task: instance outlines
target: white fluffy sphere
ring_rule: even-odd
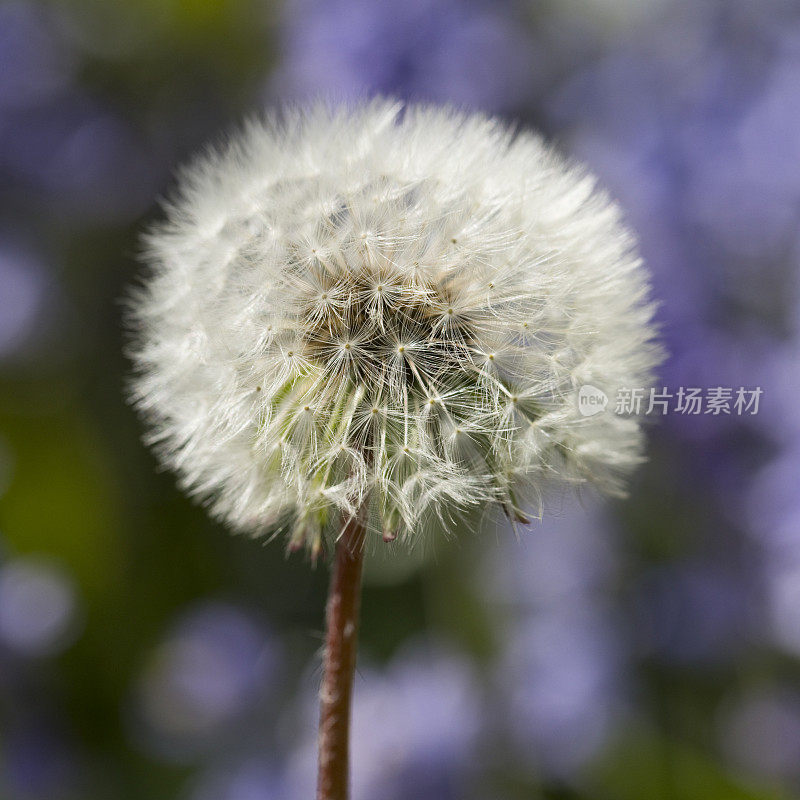
[[[648,387],[658,358],[645,274],[617,209],[583,169],[566,163],[534,134],[513,131],[495,119],[377,100],[353,111],[320,105],[249,125],[225,146],[202,155],[182,174],[178,194],[166,207],[166,220],[147,235],[148,277],[131,297],[135,401],[148,420],[150,440],[184,487],[234,528],[256,534],[287,530],[290,546],[318,549],[326,531],[339,532],[343,519],[366,508],[372,534],[412,541],[431,517],[450,530],[469,507],[501,508],[513,519],[524,519],[546,479],[589,481],[610,492],[620,492],[624,475],[641,457],[640,419],[610,411],[584,417],[577,404],[578,388],[588,383],[612,397],[620,387]]]

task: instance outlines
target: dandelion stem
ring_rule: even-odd
[[[348,796],[349,728],[352,687],[356,662],[365,516],[363,510],[346,522],[336,546],[335,561],[329,589],[326,613],[326,638],[323,659],[323,678],[320,694],[319,758],[317,800],[346,800]]]

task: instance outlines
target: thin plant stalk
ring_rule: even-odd
[[[329,589],[326,612],[326,635],[323,659],[323,677],[320,695],[319,754],[317,800],[347,800],[349,779],[349,736],[351,700],[357,652],[361,580],[364,552],[365,515],[363,511],[347,521],[336,545],[335,560]]]

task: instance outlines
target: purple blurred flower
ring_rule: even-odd
[[[773,409],[767,420],[769,435],[779,451],[755,476],[747,497],[748,504],[746,509],[753,540],[760,546],[762,554],[761,564],[769,632],[778,646],[800,657],[800,492],[800,418],[798,411],[800,400],[800,297],[796,296],[791,339],[781,345],[767,362],[773,394]]]
[[[600,751],[622,718],[625,705],[622,690],[624,684],[623,651],[607,610],[597,607],[533,614],[521,620],[509,631],[507,650],[498,666],[496,678],[501,689],[502,720],[526,768],[537,768],[547,774],[566,779]]]
[[[620,567],[605,513],[593,502],[582,506],[572,499],[556,516],[552,511],[522,534],[523,542],[507,539],[502,547],[484,554],[480,564],[488,599],[501,605],[494,610],[508,622],[494,676],[497,726],[509,738],[525,769],[535,768],[546,774],[564,779],[600,752],[623,715],[626,651],[607,595]]]
[[[2,754],[0,758],[0,796],[14,800],[58,800],[74,796],[77,776],[77,765],[74,758],[60,738],[42,722],[28,722],[21,725],[9,726],[4,730]]]
[[[0,5],[0,111],[38,104],[50,98],[66,87],[72,77],[73,60],[67,49],[60,44],[45,9],[39,4],[17,0]],[[0,114],[1,121],[6,114]]]
[[[74,584],[69,575],[56,565],[41,559],[26,557],[9,560],[0,567],[0,643],[18,655],[32,657],[53,655],[62,651],[72,643],[79,632],[81,614]]]
[[[762,571],[764,579],[767,610],[773,636],[781,647],[800,657],[800,495],[797,490],[800,483],[800,436],[795,435],[779,455],[761,471],[750,493],[750,520],[755,539],[762,549],[763,555]]]
[[[52,12],[42,6],[17,2],[0,7],[0,183],[12,190],[9,197],[13,204],[25,210],[32,205],[71,219],[110,223],[129,220],[148,207],[156,187],[155,168],[142,142],[123,118],[98,100],[88,96],[71,83],[74,56],[61,38]]]
[[[503,537],[501,546],[490,546],[482,554],[480,572],[476,576],[488,600],[504,607],[505,612],[515,609],[523,613],[554,607],[580,606],[601,594],[618,567],[607,516],[597,502],[587,502],[582,506],[572,498],[558,507],[554,498],[541,522],[535,521],[521,531],[519,540],[509,535]]]
[[[573,79],[554,98],[549,109],[552,122],[568,133],[572,151],[591,162],[627,208],[633,224],[642,239],[642,250],[656,273],[656,294],[663,302],[662,317],[675,359],[669,377],[678,384],[685,376],[674,364],[708,332],[726,332],[730,323],[763,323],[760,314],[774,308],[787,257],[796,257],[800,178],[785,166],[794,162],[800,134],[800,103],[787,97],[800,75],[800,52],[783,45],[780,29],[751,30],[744,45],[754,57],[743,59],[738,25],[719,20],[727,12],[717,2],[705,2],[700,22],[679,3],[670,23],[638,31],[635,40],[621,44],[595,67]],[[684,49],[674,48],[679,23],[686,25]],[[731,3],[727,13],[734,18],[738,4]],[[773,275],[773,283],[764,279],[764,268]]]
[[[800,527],[792,523],[800,517],[800,496],[797,491],[800,480],[800,437],[796,437],[758,474],[750,493],[750,525],[758,534],[758,540],[779,562],[789,558],[800,561]]]
[[[51,298],[52,288],[51,277],[42,262],[28,249],[12,241],[0,240],[0,359],[13,355],[26,346],[33,344],[47,328],[43,313]]]
[[[509,2],[490,3],[461,0],[395,0],[378,4],[368,0],[293,0],[286,6],[282,40],[284,54],[272,82],[272,92],[283,98],[306,98],[321,94],[344,98],[381,93],[419,100],[451,103],[495,112],[518,107],[529,95],[537,79],[536,55],[532,41],[525,33],[525,20],[516,18],[514,5]]]
[[[280,657],[276,642],[255,622],[234,606],[210,602],[193,609],[183,616],[151,656],[140,679],[136,694],[141,737],[144,745],[169,758],[182,759],[201,751],[228,731],[232,724],[241,720],[266,692],[277,669]]]
[[[739,572],[732,568],[727,570],[716,563],[689,562],[656,568],[642,577],[635,601],[636,635],[646,654],[655,655],[668,662],[700,664],[730,659],[752,638],[755,619],[751,619],[753,582],[747,583]]]
[[[72,93],[54,101],[13,113],[0,123],[0,174],[6,173],[9,181],[21,187],[17,202],[38,202],[40,198],[50,210],[66,214],[73,219],[90,219],[107,224],[136,217],[150,204],[154,187],[154,170],[143,147],[124,120],[94,101],[78,93]]]
[[[768,386],[770,391],[769,404],[769,413],[760,419],[764,422],[765,430],[776,444],[789,449],[800,445],[800,414],[798,413],[800,393],[800,290],[793,293],[796,298],[796,307],[797,319],[789,341],[783,342],[773,347],[770,353],[765,353],[763,362],[764,384]],[[800,269],[796,278],[800,281]]]

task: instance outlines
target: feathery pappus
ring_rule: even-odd
[[[332,108],[322,103],[250,123],[223,146],[207,151],[182,172],[176,197],[165,204],[166,218],[145,236],[149,274],[129,298],[133,365],[132,395],[149,423],[149,440],[186,489],[232,527],[255,535],[286,531],[290,549],[309,546],[315,553],[349,516],[365,512],[371,537],[413,542],[431,520],[449,532],[470,508],[497,508],[520,522],[538,511],[541,488],[550,481],[591,482],[610,494],[623,491],[625,474],[642,458],[641,419],[607,412],[583,417],[576,404],[579,387],[590,383],[610,396],[621,386],[648,386],[661,354],[655,338],[647,278],[619,211],[585,170],[564,160],[537,136],[480,115],[378,100],[356,108]]]

